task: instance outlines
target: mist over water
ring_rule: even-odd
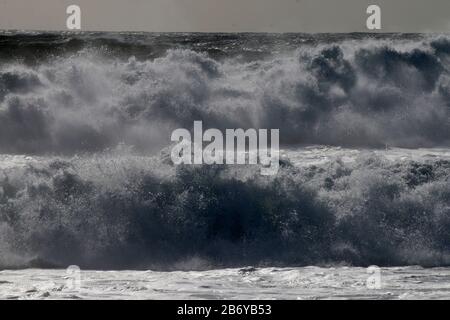
[[[450,37],[443,35],[260,35],[132,34],[89,33],[85,34],[4,34],[0,35],[0,255],[0,267],[63,267],[75,263],[84,268],[131,268],[188,269],[253,265],[311,265],[350,264],[364,266],[411,265],[440,266],[449,264],[450,192],[450,162],[447,150],[450,146],[450,83],[449,79]],[[283,157],[279,174],[273,177],[261,177],[258,166],[171,166],[167,152],[172,130],[183,127],[191,128],[195,120],[202,120],[205,128],[249,128],[280,129],[281,144],[303,160],[311,158],[307,145],[327,145],[337,147],[314,153],[314,165],[294,165],[289,157]],[[415,149],[440,147],[440,153],[415,159],[408,152],[392,161],[366,149],[387,146]],[[340,147],[349,147],[338,157],[330,157]]]

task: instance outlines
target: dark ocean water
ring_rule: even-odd
[[[351,34],[330,35],[276,34],[10,33],[2,32],[0,40],[0,267],[13,267],[78,265],[91,268],[190,268],[182,262],[197,259],[204,261],[204,267],[256,265],[272,266],[349,264],[364,266],[373,264],[442,266],[450,263],[450,164],[448,156],[450,145],[450,37],[443,35],[379,35]],[[255,167],[193,166],[173,168],[166,156],[172,130],[183,127],[191,128],[194,120],[202,120],[206,128],[279,128],[282,147],[305,159],[310,151],[306,146],[325,145],[333,147],[313,153],[318,162],[307,166],[294,165],[289,157],[284,159],[279,174],[273,177],[261,177]],[[370,151],[388,147],[408,148],[403,158],[390,159]],[[345,161],[345,152],[338,157],[329,157],[334,149],[346,147],[352,161]],[[430,156],[412,157],[420,148],[439,151]]]

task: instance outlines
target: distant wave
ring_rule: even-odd
[[[285,145],[314,144],[378,147],[388,145],[412,147],[450,146],[450,82],[449,78],[450,40],[449,36],[397,35],[263,35],[127,34],[90,33],[85,34],[3,33],[0,37],[0,152],[32,154],[98,152],[124,143],[144,152],[159,150],[168,144],[171,130],[180,127],[191,127],[194,120],[203,120],[205,126],[220,128],[280,128],[281,143]]]
[[[28,161],[26,165],[6,167],[0,175],[0,267],[65,267],[73,263],[85,268],[188,269],[192,268],[261,265],[275,266],[349,264],[361,266],[376,264],[381,266],[408,265],[441,266],[450,264],[450,175],[450,161],[442,160],[392,162],[370,153],[358,157],[353,164],[337,161],[317,166],[295,167],[287,159],[276,177],[261,177],[258,168],[250,166],[200,166],[172,167],[165,158],[131,157],[126,152],[122,155],[102,155],[64,159],[53,158]]]

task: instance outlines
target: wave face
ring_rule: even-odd
[[[84,268],[157,268],[162,270],[254,265],[274,266],[343,264],[388,266],[409,265],[441,266],[450,264],[450,160],[448,154],[450,143],[450,37],[443,35],[279,35],[245,34],[241,35],[66,33],[1,33],[0,38],[0,268],[41,267],[65,267],[74,263]],[[280,129],[281,144],[292,153],[281,160],[280,172],[274,177],[262,177],[256,166],[172,166],[167,155],[172,130],[179,127],[191,128],[195,120],[202,120],[205,128],[251,128]],[[393,157],[363,150],[386,145],[412,149]],[[335,151],[332,147],[313,151],[303,147],[312,144],[343,147],[340,156],[321,161]],[[437,148],[442,151],[425,158],[418,148]]]
[[[144,152],[155,151],[168,144],[172,129],[192,126],[194,120],[202,120],[205,126],[219,128],[281,128],[281,144],[286,145],[322,144],[355,147],[375,147],[389,145],[412,148],[450,145],[450,82],[449,78],[450,38],[446,36],[398,35],[261,35],[125,34],[92,33],[76,34],[1,34],[0,40],[0,152],[34,154],[96,152],[124,143]]]
[[[26,159],[21,163],[11,156],[4,160],[3,176],[0,181],[0,266],[66,266],[75,263],[86,268],[150,268],[167,269],[262,265],[321,265],[343,263],[364,266],[375,264],[382,266],[407,265],[442,266],[450,263],[450,244],[448,233],[450,226],[450,152],[445,160],[440,159],[392,161],[370,152],[363,152],[350,162],[335,160],[319,165],[296,166],[285,159],[279,175],[265,178],[259,174],[259,168],[252,166],[186,166],[172,167],[165,158],[132,156],[126,153],[64,159]],[[311,155],[306,151],[297,151],[296,154]],[[321,158],[328,153],[320,150]]]

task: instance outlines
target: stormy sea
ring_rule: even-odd
[[[450,35],[440,34],[222,34],[61,32],[57,33],[2,31],[0,35],[0,299],[449,299],[450,292]],[[192,129],[194,121],[202,121],[207,128],[280,129],[280,168],[277,175],[261,176],[259,165],[173,165],[170,156],[172,131],[178,128]],[[369,266],[380,267],[373,275]]]

